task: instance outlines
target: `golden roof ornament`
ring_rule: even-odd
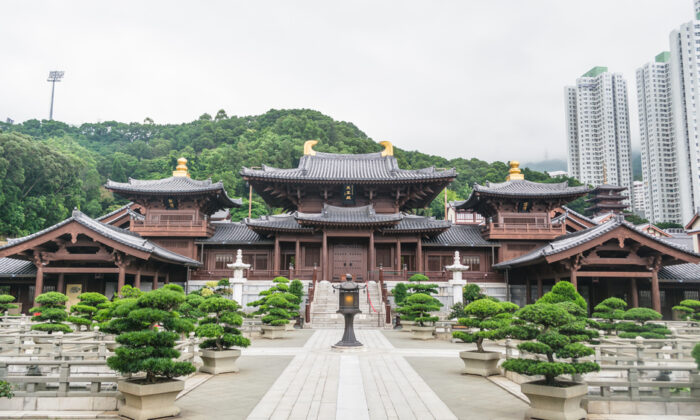
[[[509,162],[510,168],[507,178],[506,176],[506,181],[517,180],[524,180],[524,176],[521,172],[518,161],[511,161]]]
[[[187,165],[187,159],[183,157],[182,157],[177,160],[178,164],[175,171],[173,171],[173,177],[187,177],[189,178],[190,176]]]
[[[393,156],[393,146],[391,142],[389,141],[382,141],[378,143],[383,146],[384,146],[384,150],[380,153],[382,157],[389,156]]]
[[[313,150],[313,147],[320,141],[316,140],[307,140],[304,144],[304,155],[316,156],[316,151]]]

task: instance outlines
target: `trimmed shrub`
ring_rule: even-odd
[[[80,294],[78,297],[79,303],[70,307],[72,315],[67,318],[68,322],[75,324],[79,329],[81,325],[91,326],[95,320],[95,316],[99,309],[99,305],[108,302],[108,299],[102,294],[94,292],[86,292]]]
[[[462,290],[463,294],[463,299],[466,305],[467,305],[474,301],[488,297],[482,293],[481,288],[477,284],[469,283],[464,286]]]
[[[587,310],[587,304],[584,298],[579,294],[574,286],[569,282],[565,281],[557,282],[550,291],[544,294],[541,298],[536,301],[536,303],[548,303],[571,302],[575,303],[578,306],[585,311]]]
[[[297,302],[295,303],[301,303],[304,295],[304,288],[303,284],[300,280],[296,279],[291,281],[289,288],[289,292],[297,297]]]
[[[602,302],[595,306],[593,315],[591,316],[603,319],[604,321],[596,323],[597,328],[607,331],[617,331],[617,321],[624,319],[625,311],[627,304],[624,300],[615,297],[611,297],[602,301]]]
[[[219,296],[215,296],[207,299],[203,299],[198,308],[199,311],[205,314],[200,320],[195,332],[198,336],[208,338],[200,344],[200,348],[209,348],[221,351],[234,346],[241,347],[248,347],[250,344],[250,340],[242,336],[240,331],[237,327],[242,325],[243,320],[239,310],[240,306],[234,301]]]
[[[648,323],[648,321],[658,320],[662,319],[662,315],[650,308],[631,308],[625,312],[624,319],[633,321],[635,322],[621,322],[616,325],[617,329],[622,332],[617,335],[621,338],[634,339],[638,336],[647,339],[663,339],[672,332],[663,325]]]
[[[0,398],[6,398],[11,399],[14,395],[13,390],[11,384],[5,381],[1,380],[0,381]]]
[[[405,283],[397,283],[395,287],[391,290],[394,297],[394,301],[397,306],[401,306],[404,302],[408,294],[407,287]]]
[[[119,294],[122,298],[137,298],[143,293],[140,289],[133,287],[130,285],[124,285],[121,290]]]
[[[289,292],[288,279],[282,276],[273,279],[274,286],[259,293],[260,299],[253,302],[248,303],[248,306],[259,307],[253,314],[263,315],[262,320],[264,324],[275,326],[279,326],[287,324],[291,318],[298,315],[299,306],[297,302],[297,297]]]
[[[408,319],[415,321],[420,327],[425,326],[426,323],[433,323],[439,320],[439,316],[430,316],[431,312],[439,311],[443,305],[439,300],[426,293],[414,293],[407,297],[402,307],[398,308],[398,312],[406,315]]]
[[[34,321],[40,321],[44,323],[32,325],[31,330],[48,332],[50,334],[55,331],[60,331],[66,333],[72,332],[71,327],[63,323],[68,317],[65,304],[68,300],[67,296],[58,292],[49,292],[39,295],[36,299],[36,303],[41,305],[30,309],[30,313],[39,313],[31,318]]]
[[[181,317],[190,321],[195,324],[198,320],[207,314],[203,312],[198,308],[206,299],[198,294],[191,293],[186,296],[184,302],[178,306],[177,310]]]
[[[691,353],[692,356],[695,360],[699,370],[700,368],[700,343],[699,343],[695,345]]]
[[[679,305],[673,307],[672,309],[680,312],[682,319],[696,321],[700,321],[700,301],[691,299],[687,299],[680,302]]]
[[[172,361],[181,354],[173,347],[179,335],[193,330],[193,324],[180,318],[174,309],[184,302],[186,296],[174,288],[165,287],[145,293],[135,300],[126,299],[120,302],[114,310],[115,318],[108,323],[107,329],[120,333],[115,340],[122,345],[115,350],[115,355],[107,358],[107,366],[123,374],[133,374],[145,372],[145,383],[155,383],[162,378],[171,378],[191,374],[196,370],[191,363]]]
[[[11,303],[15,301],[15,297],[11,295],[5,294],[0,294],[0,314],[4,315],[4,313],[11,309],[19,308],[18,307],[18,305]]]
[[[468,305],[463,309],[467,317],[459,318],[458,324],[469,328],[478,329],[474,332],[454,331],[452,336],[467,343],[476,343],[478,352],[484,352],[483,343],[484,339],[497,340],[506,337],[508,333],[512,318],[512,313],[518,310],[518,306],[510,302],[495,302],[486,298],[476,300]]]

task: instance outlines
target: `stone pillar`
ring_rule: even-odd
[[[470,266],[465,266],[461,264],[461,260],[460,258],[459,251],[455,251],[454,259],[452,265],[444,267],[446,270],[452,272],[452,278],[449,282],[449,284],[452,288],[453,296],[453,305],[460,303],[464,303],[463,298],[463,288],[466,284],[466,281],[462,279],[462,272],[467,271]]]
[[[651,293],[652,309],[660,313],[661,313],[660,291],[659,287],[658,274],[658,269],[652,270],[651,289]]]
[[[57,290],[57,292],[62,293],[64,293],[64,282],[65,284],[64,277],[64,273],[60,273],[58,277]]]
[[[629,283],[630,304],[632,308],[636,308],[639,307],[639,301],[637,285],[637,279],[633,277],[631,277]]]
[[[249,269],[251,265],[243,263],[242,258],[242,250],[238,248],[235,262],[231,264],[226,264],[229,268],[233,269],[233,276],[229,280],[233,290],[232,294],[233,300],[240,304],[242,307],[243,303],[243,286],[247,279],[243,276],[244,270]]]

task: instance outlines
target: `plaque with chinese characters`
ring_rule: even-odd
[[[344,185],[343,188],[343,204],[355,204],[354,186],[352,185]]]

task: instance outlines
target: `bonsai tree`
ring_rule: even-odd
[[[98,310],[99,305],[109,301],[103,294],[92,292],[86,292],[80,294],[78,297],[80,303],[71,306],[71,312],[73,315],[69,316],[67,320],[76,325],[79,329],[81,325],[90,326],[95,321],[94,317]]]
[[[461,340],[466,343],[476,343],[477,351],[481,353],[485,352],[483,345],[484,339],[497,340],[506,337],[508,333],[508,328],[511,322],[512,313],[518,310],[518,306],[510,302],[495,302],[489,299],[482,298],[474,301],[467,305],[463,310],[467,317],[459,318],[459,325],[478,330],[474,332],[456,331],[452,333],[453,337]]]
[[[466,305],[474,301],[488,297],[482,293],[481,289],[478,285],[473,283],[469,283],[464,286],[462,290],[463,292],[463,299]]]
[[[599,370],[599,365],[593,362],[579,362],[577,359],[594,354],[594,350],[582,343],[596,335],[595,331],[585,330],[586,323],[572,313],[581,309],[576,303],[563,301],[556,303],[549,303],[541,302],[525,306],[514,314],[523,324],[514,323],[510,330],[510,334],[517,338],[530,340],[517,345],[522,352],[532,353],[545,356],[546,360],[524,358],[510,359],[501,364],[504,369],[526,375],[544,375],[544,386],[559,386],[564,385],[555,379],[561,374],[580,374]]]
[[[48,292],[40,295],[36,298],[36,302],[41,306],[30,309],[30,312],[38,314],[32,317],[32,321],[42,321],[42,323],[33,325],[30,329],[38,331],[44,331],[50,334],[55,331],[60,331],[66,333],[73,331],[69,326],[63,323],[68,317],[65,305],[68,299],[67,295],[57,292]]]
[[[289,292],[297,297],[297,303],[300,303],[302,301],[304,294],[304,288],[303,284],[300,280],[296,279],[291,281],[289,288]]]
[[[648,339],[662,339],[671,333],[665,326],[657,324],[648,323],[648,321],[658,320],[662,319],[662,315],[650,308],[631,308],[625,312],[624,319],[632,322],[620,322],[617,326],[617,330],[624,331],[617,335],[621,338],[633,339],[639,336]]]
[[[394,297],[394,301],[397,307],[402,305],[406,298],[408,293],[406,283],[397,283],[395,287],[391,290]]]
[[[182,318],[188,320],[193,323],[199,322],[197,321],[207,314],[203,312],[198,308],[206,299],[200,295],[195,293],[191,293],[186,296],[184,302],[178,306],[177,310]]]
[[[413,320],[419,327],[424,327],[426,323],[433,323],[439,320],[439,316],[431,316],[429,313],[439,311],[443,305],[439,300],[426,293],[414,293],[407,297],[402,307],[397,310],[399,312],[406,315],[408,319]]]
[[[604,300],[594,307],[593,317],[601,318],[604,321],[593,324],[600,329],[607,331],[617,331],[617,321],[624,319],[625,311],[627,304],[624,300],[615,297],[611,297]]]
[[[550,291],[544,294],[541,298],[536,301],[536,303],[550,303],[571,302],[584,310],[584,316],[587,309],[587,304],[584,298],[577,292],[575,287],[570,282],[564,281],[560,281],[554,285]]]
[[[15,301],[15,297],[11,295],[5,294],[0,294],[0,315],[4,315],[5,313],[11,309],[19,308],[18,307],[18,305],[11,303]]]
[[[691,299],[687,299],[680,302],[679,305],[673,307],[672,309],[681,313],[681,317],[685,320],[700,321],[700,301]],[[0,300],[2,297],[0,295]]]
[[[468,315],[465,311],[465,307],[464,303],[459,302],[455,304],[450,308],[450,312],[448,316],[448,319],[458,319],[467,317]]]
[[[296,315],[299,308],[298,304],[296,303],[297,297],[289,292],[288,279],[284,277],[278,277],[273,280],[274,285],[270,288],[261,292],[258,300],[248,303],[248,306],[258,307],[257,311],[252,313],[262,315],[262,323],[273,326],[279,326],[287,324],[292,317]]]
[[[144,382],[150,384],[156,383],[160,380],[186,375],[196,371],[190,362],[176,362],[171,359],[179,357],[180,352],[173,348],[180,333],[185,333],[193,330],[193,324],[180,318],[174,309],[185,300],[184,294],[170,288],[164,287],[159,289],[144,293],[139,298],[127,302],[121,301],[114,312],[118,317],[109,322],[107,329],[119,332],[116,341],[121,345],[115,351],[115,355],[107,358],[107,366],[123,374],[145,373]]]
[[[137,298],[143,293],[141,290],[130,285],[124,285],[121,290],[119,295],[123,298]]]
[[[200,348],[214,349],[220,351],[227,349],[234,346],[241,347],[248,347],[250,344],[250,340],[242,336],[240,331],[236,328],[241,326],[243,321],[239,310],[240,306],[234,301],[219,296],[215,296],[208,299],[203,299],[198,308],[199,311],[205,314],[203,318],[199,320],[199,325],[195,330],[196,336],[208,338],[199,344]]]
[[[211,296],[216,294],[221,296],[225,295],[227,296],[231,294],[232,290],[229,286],[230,284],[228,279],[225,278],[217,281],[209,281],[205,283],[205,287],[200,290],[200,294],[206,297]]]

